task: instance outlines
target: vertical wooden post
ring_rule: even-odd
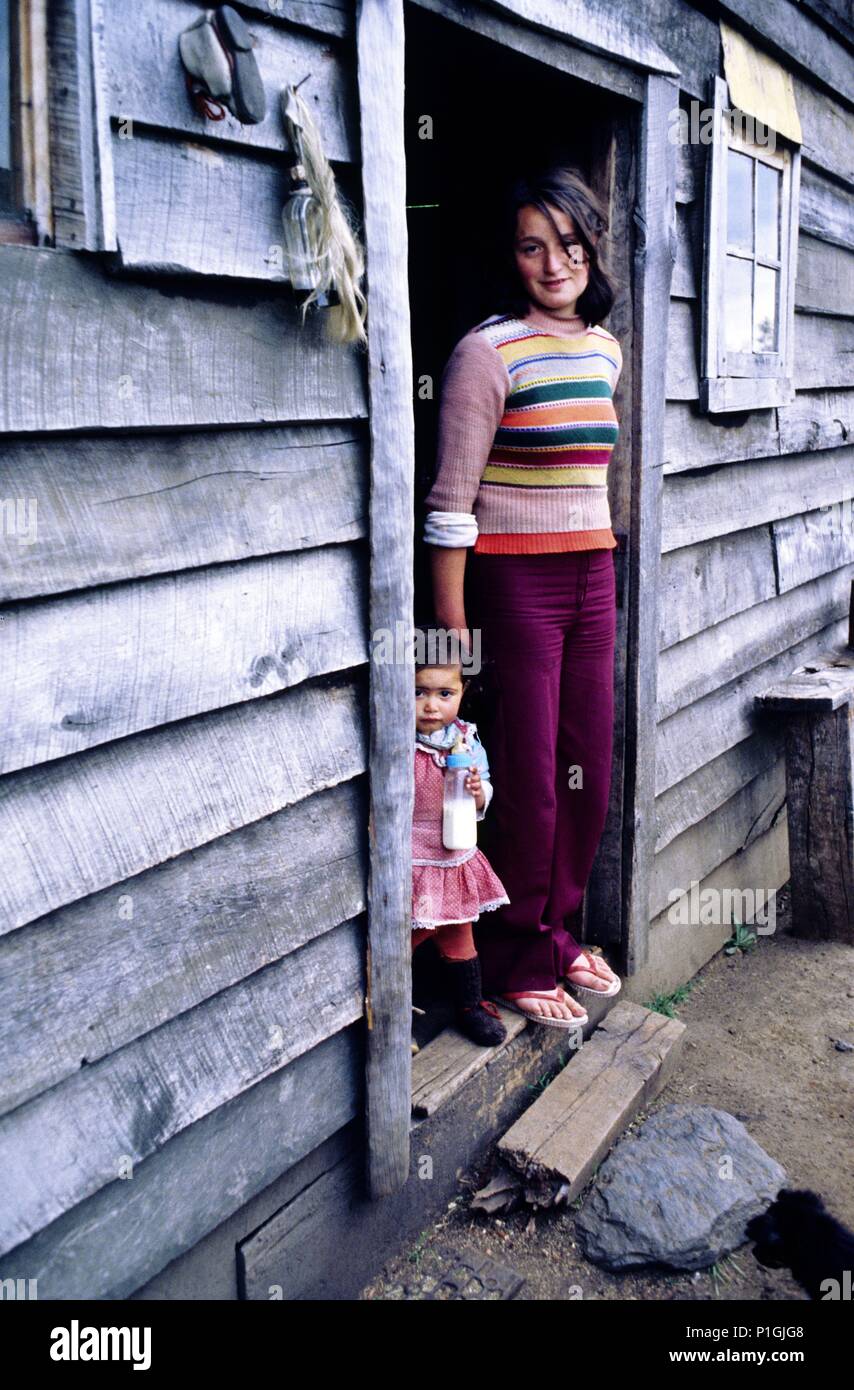
[[[633,477],[629,557],[628,668],[626,700],[626,790],[624,808],[624,972],[630,976],[643,966],[648,952],[649,888],[654,855],[659,617],[658,593],[661,557],[661,514],[663,443],[666,390],[667,332],[671,278],[676,256],[676,147],[670,138],[670,113],[678,103],[678,85],[670,78],[649,75],[640,122],[636,222],[638,235],[635,258],[635,318],[633,350]]]
[[[383,633],[410,632],[413,605],[414,423],[407,263],[408,241],[405,200],[404,94],[404,29],[402,0],[358,0],[356,32],[368,301],[368,373],[370,396],[370,580],[369,619],[372,644],[370,671],[369,832],[366,1113],[368,1190],[373,1197],[396,1192],[408,1179],[411,1100],[411,830],[413,806],[414,669],[409,651],[390,662],[378,661]]]

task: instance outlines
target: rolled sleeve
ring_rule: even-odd
[[[437,449],[437,475],[425,502],[431,513],[454,517],[456,526],[462,513],[472,516],[480,483],[504,410],[510,383],[504,360],[490,342],[473,331],[460,340],[449,358],[442,377]],[[475,544],[476,530],[470,541],[454,542],[438,538],[451,533],[440,524],[432,530],[434,544]]]

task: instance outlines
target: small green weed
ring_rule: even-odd
[[[660,993],[655,995],[643,1006],[652,1011],[659,1012],[668,1017],[673,1018],[678,1017],[677,1008],[685,1002],[694,986],[693,980],[679,986],[669,994]]]
[[[724,945],[724,954],[731,955],[738,951],[746,954],[756,946],[758,938],[756,933],[736,920],[734,934]]]

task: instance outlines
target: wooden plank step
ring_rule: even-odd
[[[558,1180],[569,1185],[568,1203],[582,1190],[619,1135],[639,1111],[661,1091],[675,1070],[686,1030],[684,1023],[627,1001],[620,1001],[610,1010],[599,1028],[543,1093],[498,1142],[499,1154],[528,1180]]]
[[[432,1115],[467,1083],[478,1072],[527,1027],[527,1020],[516,1012],[498,1007],[501,1019],[507,1030],[507,1038],[497,1047],[483,1047],[466,1038],[454,1028],[447,1028],[417,1053],[412,1058],[412,1112],[414,1117],[423,1118]]]

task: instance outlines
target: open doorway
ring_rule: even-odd
[[[609,472],[609,494],[617,551],[618,617],[615,683],[614,762],[608,818],[574,935],[588,942],[618,948],[622,943],[623,811],[626,662],[625,546],[631,510],[632,364],[631,360],[633,223],[637,106],[630,101],[549,65],[547,44],[542,61],[474,32],[464,24],[409,3],[405,8],[406,30],[405,112],[410,299],[415,410],[415,612],[420,620],[432,616],[428,549],[422,544],[423,500],[434,478],[441,375],[448,356],[462,334],[496,310],[490,298],[496,265],[498,210],[507,185],[530,169],[552,162],[571,163],[601,196],[610,213],[609,263],[618,287],[618,298],[605,324],[621,343],[625,367],[615,399],[621,435]],[[474,684],[473,699],[463,711],[487,735],[492,714]],[[488,823],[483,844],[488,856]]]

